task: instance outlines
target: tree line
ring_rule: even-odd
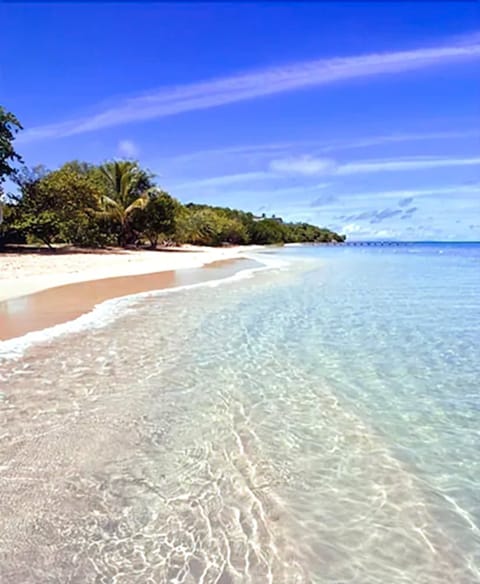
[[[287,223],[278,218],[256,217],[252,213],[234,209],[189,203],[183,204],[156,185],[154,175],[134,160],[112,160],[99,165],[81,161],[71,161],[52,171],[40,166],[30,169],[25,166],[13,147],[14,136],[22,128],[15,116],[0,106],[0,197],[3,182],[7,177],[17,185],[17,193],[4,196],[0,208],[0,247],[8,243],[42,243],[49,247],[59,243],[68,243],[79,247],[132,246],[148,246],[155,249],[157,245],[187,243],[212,246],[228,244],[271,244],[313,242],[342,242],[346,238],[330,230],[305,223]]]

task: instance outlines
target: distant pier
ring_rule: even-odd
[[[326,245],[333,246],[363,247],[382,247],[403,246],[409,242],[391,241],[349,241],[345,242],[330,242],[326,243]],[[324,243],[320,245],[325,245]]]
[[[354,241],[352,242],[345,242],[345,245],[350,246],[372,246],[376,247],[389,246],[398,246],[405,245],[405,242],[391,241]]]

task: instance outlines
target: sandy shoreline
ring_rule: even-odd
[[[253,263],[245,258],[245,253],[259,247],[238,246],[230,248],[190,248],[171,251],[115,251],[111,253],[33,254],[0,254],[0,342],[73,320],[90,311],[97,305],[113,298],[228,277]],[[203,266],[206,270],[197,270]]]
[[[243,258],[212,262],[199,269],[170,270],[148,274],[124,276],[85,281],[46,289],[35,293],[13,298],[0,302],[0,341],[20,337],[30,332],[42,330],[53,326],[71,321],[91,311],[96,306],[107,300],[156,290],[160,290],[227,278],[242,270],[251,267],[257,263]]]
[[[97,253],[85,252],[50,254],[5,253],[0,255],[0,302],[44,290],[75,283],[136,275],[150,274],[175,270],[200,267],[209,263],[243,257],[248,252],[255,251],[260,246],[240,246],[225,248],[214,248],[185,246],[166,251],[142,251],[119,250]]]

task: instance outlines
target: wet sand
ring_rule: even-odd
[[[0,302],[0,341],[21,336],[29,332],[36,331],[72,320],[90,311],[97,305],[109,299],[145,292],[187,285],[229,277],[241,270],[259,265],[251,260],[239,258],[235,260],[228,260],[213,262],[201,268],[164,271],[158,273],[116,277],[70,284],[44,290],[36,293],[10,299]]]
[[[183,246],[166,250],[121,250],[117,249],[99,250],[78,250],[72,249],[49,252],[45,250],[27,250],[21,253],[13,252],[0,253],[0,302],[14,298],[29,295],[48,289],[83,282],[111,278],[150,274],[175,270],[198,268],[213,262],[245,257],[245,253],[255,251],[260,246],[238,246],[215,248],[196,246]]]

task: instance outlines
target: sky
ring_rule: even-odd
[[[24,128],[15,142],[27,165],[43,164],[52,169],[75,158],[97,163],[113,158],[135,158],[155,173],[160,186],[185,203],[191,201],[232,207],[329,227],[355,239],[444,240],[480,240],[480,2],[344,2],[284,3],[128,3],[122,4],[0,3],[3,48],[0,64],[0,103],[18,116]]]

